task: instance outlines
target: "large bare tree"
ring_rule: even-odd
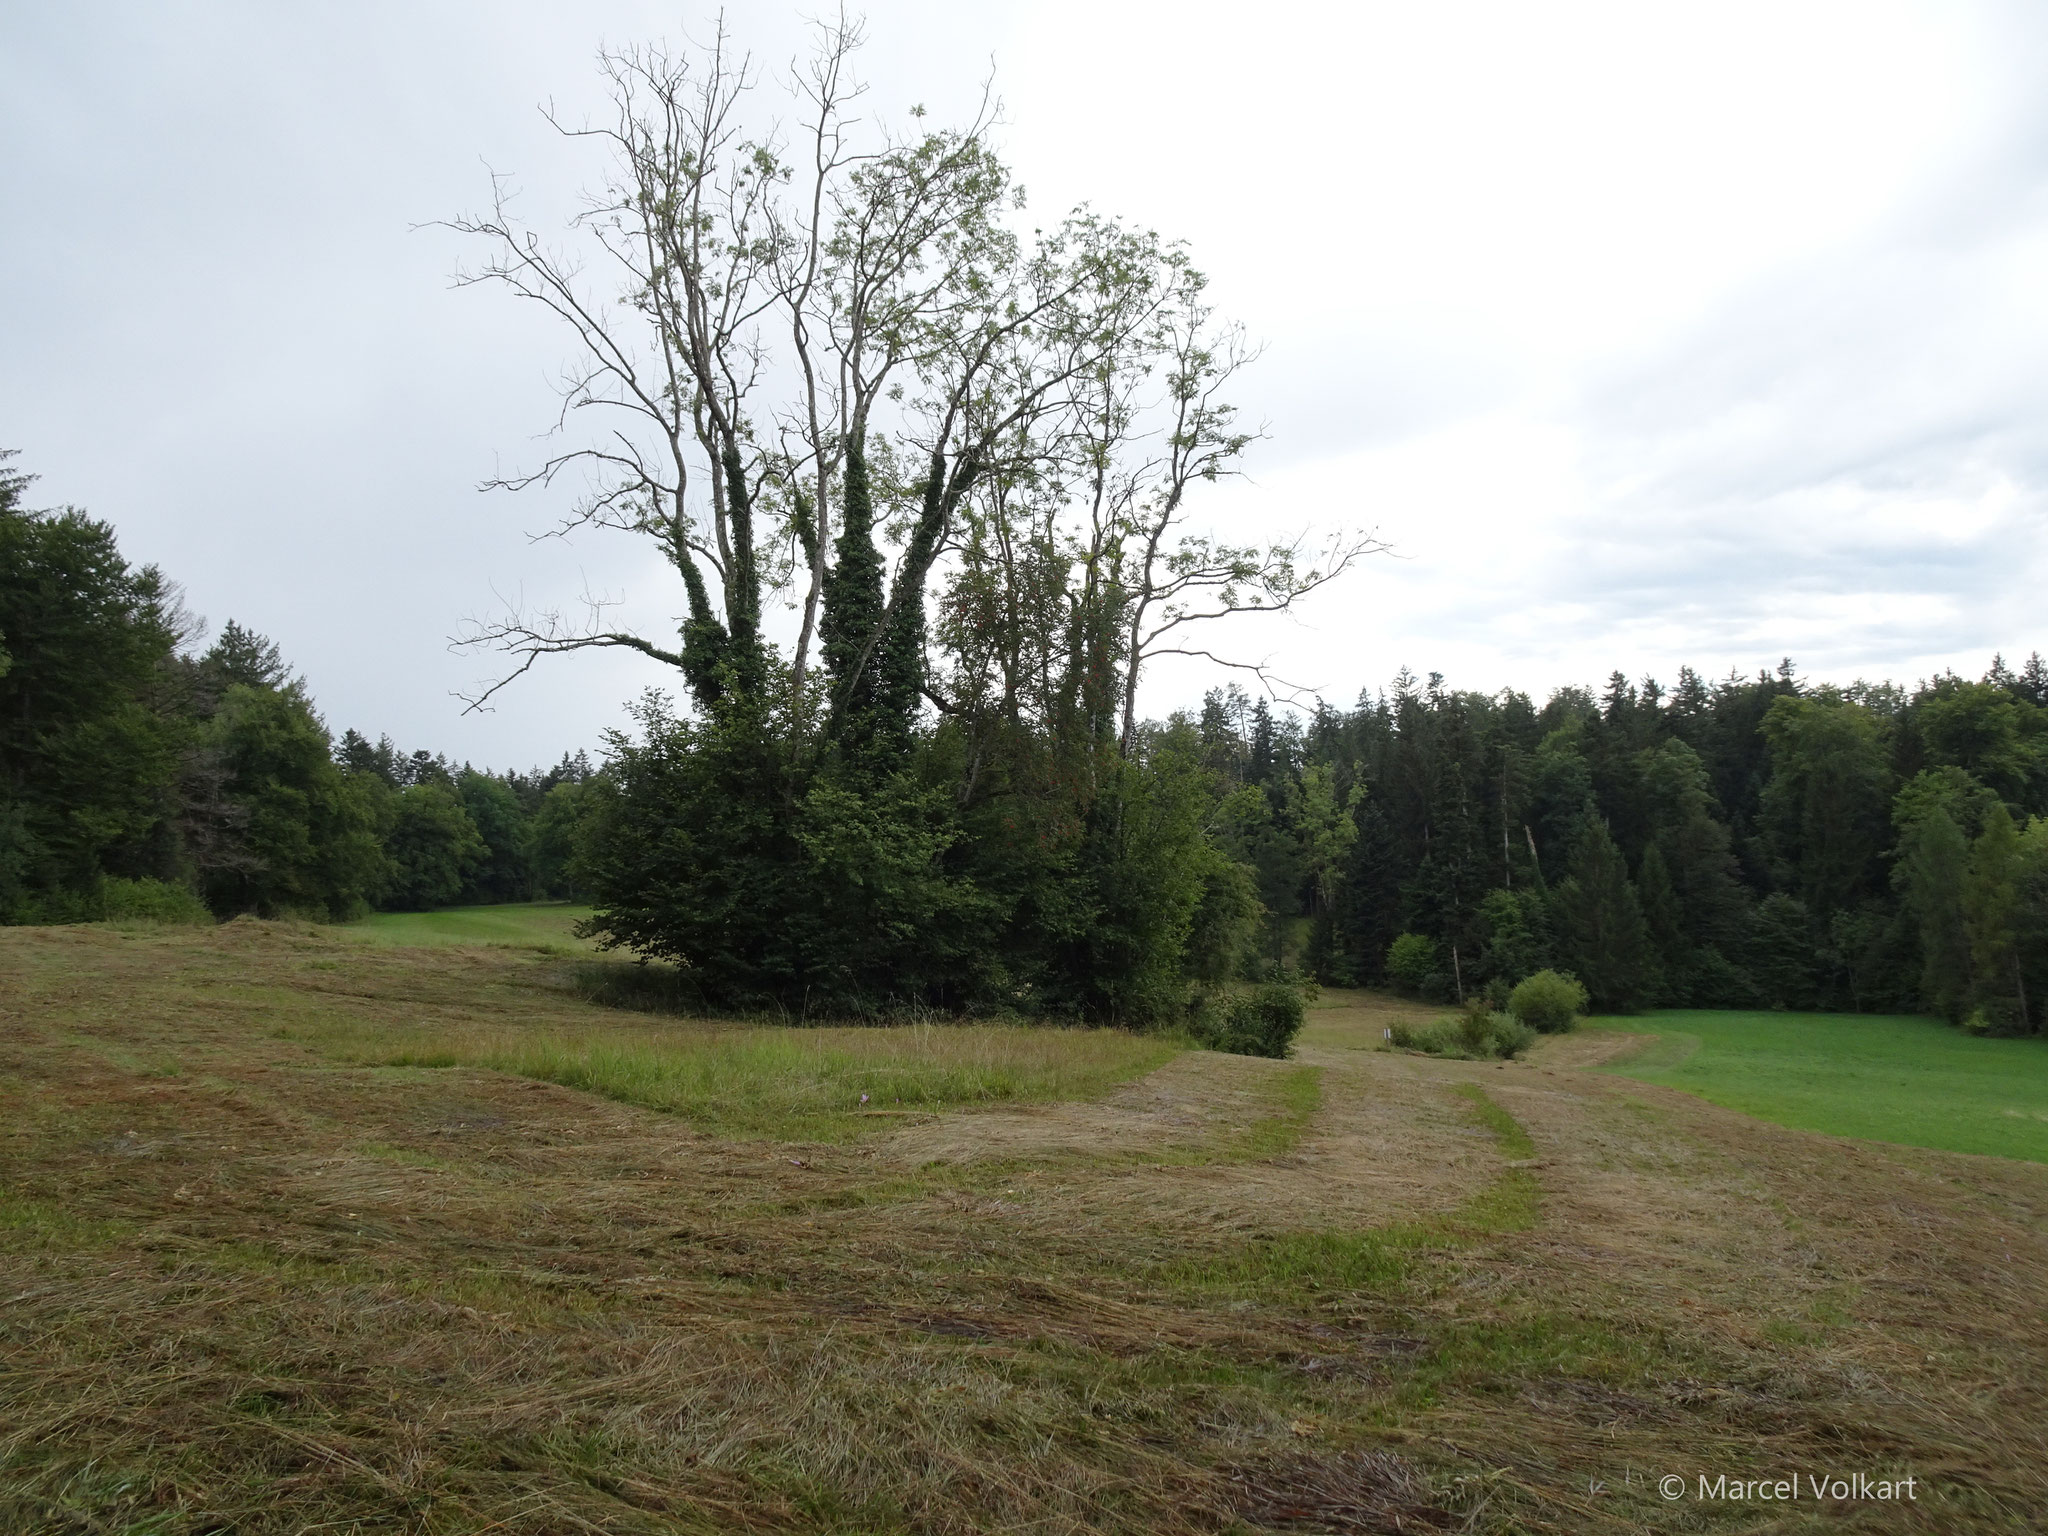
[[[652,539],[678,574],[688,609],[675,639],[616,626],[598,597],[578,617],[514,607],[471,626],[466,642],[502,651],[513,665],[471,700],[479,706],[544,655],[624,646],[679,669],[700,706],[735,697],[784,701],[799,731],[856,745],[903,735],[922,706],[1019,718],[1075,711],[1128,744],[1145,663],[1169,653],[1217,655],[1190,639],[1199,625],[1245,610],[1287,610],[1375,545],[1339,537],[1311,563],[1301,540],[1242,547],[1190,531],[1189,491],[1233,472],[1252,435],[1238,429],[1223,392],[1249,355],[1238,332],[1216,325],[1183,249],[1085,210],[1024,235],[1017,191],[990,143],[991,101],[962,127],[893,132],[857,114],[865,95],[852,70],[861,32],[843,19],[818,28],[814,52],[771,89],[721,27],[703,46],[633,48],[600,56],[612,104],[607,121],[554,126],[603,148],[605,173],[559,246],[519,222],[500,178],[487,213],[450,222],[490,250],[459,282],[503,286],[561,318],[577,348],[561,379],[560,448],[539,465],[488,483],[517,490],[578,473],[586,484],[554,532],[616,528]],[[762,634],[763,595],[783,591],[801,616],[786,656]],[[928,599],[948,595],[937,637],[951,665],[929,665]]]

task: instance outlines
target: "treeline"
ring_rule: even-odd
[[[1257,874],[1267,961],[1296,961],[1329,983],[1393,983],[1439,1000],[1504,988],[1545,966],[1576,973],[1600,1010],[1669,1006],[1930,1011],[1995,1032],[2037,1033],[2048,994],[2048,669],[2036,654],[2016,673],[1998,659],[1980,681],[1947,674],[1908,690],[1893,684],[1814,685],[1791,667],[1710,684],[1688,668],[1671,691],[1615,673],[1602,694],[1565,687],[1540,706],[1521,692],[1474,693],[1406,673],[1350,711],[1274,712],[1235,689],[1210,695],[1197,726],[1204,766],[1239,789],[1225,803],[1220,842]]]
[[[337,745],[274,644],[231,621],[203,652],[192,646],[195,626],[160,571],[126,563],[110,527],[77,511],[35,512],[21,506],[26,476],[0,472],[0,921],[67,922],[114,916],[296,915],[339,920],[376,907],[409,908],[570,895],[573,833],[585,806],[591,765],[580,754],[545,772],[492,774],[347,732]]]

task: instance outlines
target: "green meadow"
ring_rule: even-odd
[[[1976,1038],[1929,1017],[1687,1010],[1593,1020],[1588,1027],[1653,1036],[1641,1048],[1606,1064],[1604,1070],[1697,1094],[1704,1099],[1789,1127],[1931,1148],[2048,1162],[2048,1040]]]
[[[591,914],[589,906],[564,902],[536,902],[462,907],[422,912],[377,913],[337,931],[371,942],[390,945],[509,945],[590,950],[594,945],[573,935],[574,925]]]

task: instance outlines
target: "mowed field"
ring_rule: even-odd
[[[1508,1065],[1431,1061],[1378,1048],[1400,1004],[1331,993],[1289,1063],[1224,1057],[1114,1032],[940,1026],[806,1031],[627,1014],[584,1001],[592,957],[546,949],[365,943],[361,933],[243,920],[215,930],[0,929],[0,1532],[1220,1532],[2031,1531],[2048,1505],[2048,1166],[1792,1130],[1601,1068],[1629,1039],[1589,1030]],[[1915,1501],[1783,1502],[1697,1495],[1698,1478],[1915,1477]]]

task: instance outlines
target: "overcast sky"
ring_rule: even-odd
[[[1082,200],[1189,240],[1221,306],[1266,345],[1239,398],[1267,429],[1246,482],[1212,491],[1200,515],[1233,536],[1372,525],[1398,547],[1291,620],[1239,632],[1235,649],[1344,703],[1405,665],[1477,689],[1599,681],[1607,672],[1752,671],[1790,654],[1810,676],[1911,678],[2048,646],[2048,8],[2036,0],[1818,3],[1148,4],[1074,0],[968,6],[892,0],[871,5],[863,69],[878,109],[962,113],[992,66],[1005,114],[999,140],[1043,218]],[[532,545],[560,504],[475,491],[480,478],[535,458],[565,340],[502,294],[449,289],[460,241],[423,223],[480,207],[489,165],[512,174],[543,223],[597,175],[588,150],[555,140],[535,108],[595,109],[597,46],[702,31],[712,11],[629,3],[0,5],[0,446],[21,448],[36,504],[78,504],[115,524],[130,558],[159,563],[215,627],[231,616],[276,638],[331,722],[502,767],[550,760],[596,738],[659,667],[594,653],[539,668],[479,717],[453,696],[493,667],[446,640],[499,593],[568,601],[589,584],[659,623],[682,606],[669,578],[620,536]],[[802,46],[799,8],[733,6],[733,29],[772,67]],[[1152,713],[1193,701],[1217,678],[1188,668],[1149,680]]]

